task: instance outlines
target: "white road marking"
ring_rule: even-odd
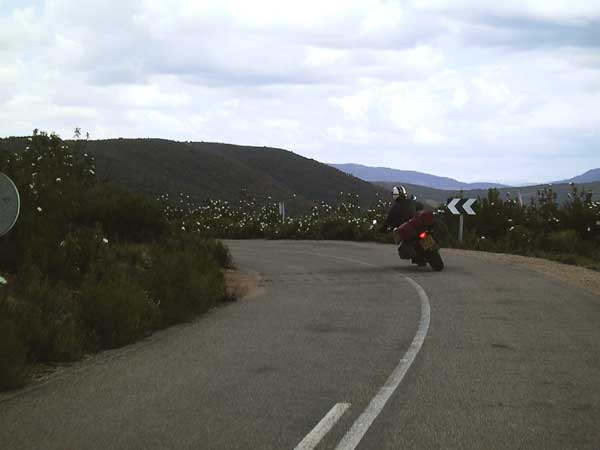
[[[428,331],[430,320],[430,307],[427,295],[421,286],[409,277],[406,277],[407,281],[413,285],[417,291],[421,301],[421,316],[419,326],[416,334],[409,348],[383,386],[371,401],[363,413],[358,418],[351,428],[337,446],[335,450],[354,450],[357,446],[398,386],[401,382],[421,348]]]
[[[430,306],[428,297],[421,285],[408,276],[402,275],[415,289],[420,299],[421,307],[421,314],[418,328],[409,348],[377,394],[373,398],[367,407],[340,441],[335,450],[354,450],[358,445],[391,396],[400,384],[421,348],[427,334],[430,323]],[[355,259],[311,252],[296,250],[292,252],[347,261],[371,267],[382,267]]]
[[[383,386],[373,398],[365,410],[356,420],[353,425],[339,443],[335,450],[354,450],[358,445],[391,396],[395,391],[401,382],[421,348],[427,334],[430,323],[430,306],[428,296],[422,287],[415,281],[412,278],[402,275],[415,289],[420,299],[421,307],[421,313],[419,325],[417,331],[409,348]],[[310,253],[316,256],[327,257],[335,259],[344,260],[367,266],[375,267],[379,266],[355,259],[315,253]]]
[[[333,427],[351,405],[348,403],[337,403],[313,429],[295,448],[294,450],[311,450],[315,448],[323,438]]]

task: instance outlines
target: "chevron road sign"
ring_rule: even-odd
[[[455,198],[453,199],[449,199],[447,206],[451,213],[455,215],[459,215],[459,223],[458,236],[459,242],[463,242],[464,217],[462,213],[466,213],[468,215],[474,215],[476,214],[472,207],[477,200],[472,198],[468,199]]]
[[[451,213],[457,215],[465,213],[469,215],[474,215],[476,214],[472,207],[477,200],[472,198],[470,199],[466,199],[454,198],[449,202],[447,206]]]

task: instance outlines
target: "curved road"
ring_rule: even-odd
[[[194,322],[160,332],[138,344],[102,354],[54,376],[47,382],[19,392],[0,396],[0,448],[5,449],[345,449],[425,449],[448,448],[473,449],[600,449],[600,298],[527,269],[443,253],[447,268],[441,274],[400,262],[390,245],[335,242],[229,241],[237,266],[260,274],[259,290],[242,301],[213,311]]]

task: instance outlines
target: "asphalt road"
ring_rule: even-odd
[[[600,298],[524,268],[445,254],[446,269],[439,273],[399,261],[390,245],[331,242],[233,241],[228,243],[240,268],[256,271],[261,276],[257,292],[234,304],[214,310],[194,322],[166,330],[132,346],[102,354],[52,377],[47,383],[0,397],[0,449],[291,449],[314,438],[311,432],[330,411],[327,432],[316,449],[333,449],[347,441],[357,423],[363,423],[363,433],[354,444],[359,449],[600,449]],[[365,411],[372,412],[371,422],[364,424]]]

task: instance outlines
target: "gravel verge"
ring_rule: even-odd
[[[444,249],[444,253],[453,254],[489,261],[497,262],[524,267],[554,278],[570,285],[582,288],[596,295],[600,296],[600,272],[577,266],[564,264],[540,258],[529,257],[500,253],[492,253],[468,250],[452,249]]]

